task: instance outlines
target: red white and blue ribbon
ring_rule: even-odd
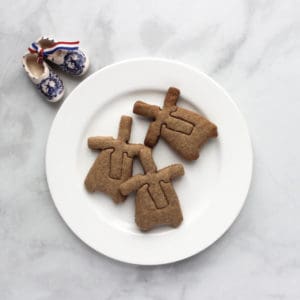
[[[38,55],[38,62],[42,62],[42,60],[50,54],[52,54],[58,50],[62,50],[73,51],[78,49],[79,47],[78,48],[79,41],[70,42],[60,41],[61,42],[57,42],[53,43],[52,47],[44,49],[37,43],[33,42],[29,48],[27,49],[32,53],[37,53]]]

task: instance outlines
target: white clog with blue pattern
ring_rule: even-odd
[[[79,41],[73,42],[62,42],[64,41],[57,42],[53,39],[45,37],[41,37],[37,42],[31,44],[31,47],[28,48],[31,53],[37,53],[41,59],[44,59],[56,65],[63,71],[72,75],[80,76],[86,73],[88,69],[89,65],[89,61],[87,55],[83,51],[78,48]]]
[[[49,102],[56,102],[60,100],[63,96],[64,92],[64,88],[62,80],[58,76],[58,75],[53,72],[43,60],[39,62],[39,58],[37,54],[28,53],[23,56],[23,66],[28,75],[31,80],[36,86],[40,91],[46,97]]]

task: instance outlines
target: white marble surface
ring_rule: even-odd
[[[300,2],[287,0],[171,1],[96,1],[15,1],[1,0],[0,5],[0,180],[0,300],[31,299],[111,299],[181,299],[265,299],[300,299],[300,186],[298,181],[300,169],[299,155],[300,85]],[[105,65],[124,59],[140,56],[157,56],[177,59],[202,69],[223,85],[237,102],[249,125],[254,147],[255,159],[253,180],[246,205],[238,219],[224,237],[203,253],[182,262],[158,267],[139,267],[116,262],[95,252],[78,240],[67,228],[55,209],[47,187],[44,166],[45,146],[50,125],[60,106],[44,103],[23,72],[20,59],[29,43],[44,32],[68,40],[79,39],[88,51],[92,62],[91,73]],[[63,77],[68,94],[80,81]]]

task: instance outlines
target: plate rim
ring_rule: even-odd
[[[57,211],[64,222],[74,235],[86,245],[95,251],[114,260],[135,265],[161,265],[168,264],[186,259],[195,255],[210,247],[220,239],[230,228],[240,214],[245,204],[251,185],[253,173],[253,169],[254,155],[252,142],[248,126],[245,118],[239,107],[229,94],[219,83],[202,71],[195,67],[177,60],[157,57],[138,57],[136,58],[126,59],[108,65],[96,71],[80,82],[66,98],[58,110],[52,122],[47,139],[45,155],[45,170],[47,183],[51,197]],[[133,62],[144,62],[142,61],[168,63],[175,64],[196,73],[212,83],[214,85],[222,92],[235,108],[238,113],[245,128],[249,145],[249,165],[247,183],[247,188],[244,192],[244,197],[240,202],[241,204],[239,209],[236,214],[231,220],[229,224],[213,241],[203,248],[196,250],[191,253],[188,253],[180,258],[171,259],[155,263],[144,261],[130,259],[126,260],[122,259],[101,251],[86,241],[79,233],[75,231],[67,221],[61,212],[54,198],[53,192],[51,189],[51,185],[49,182],[49,168],[48,164],[49,150],[49,146],[55,123],[59,116],[65,104],[70,102],[73,94],[77,92],[77,90],[81,88],[82,84],[92,79],[100,73],[104,72],[109,69],[119,65],[126,64]]]

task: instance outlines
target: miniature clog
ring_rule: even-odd
[[[73,42],[56,42],[53,38],[42,37],[36,42],[32,43],[28,50],[32,53],[36,53],[39,55],[40,59],[44,59],[56,65],[63,71],[72,75],[80,76],[86,73],[88,69],[89,65],[89,61],[87,55],[83,51],[78,48],[79,41]]]
[[[44,61],[38,62],[38,54],[27,53],[23,57],[23,66],[28,75],[31,80],[41,92],[46,97],[49,102],[56,102],[60,100],[63,96],[64,92],[64,88],[62,80],[58,76],[57,74],[52,71]]]

